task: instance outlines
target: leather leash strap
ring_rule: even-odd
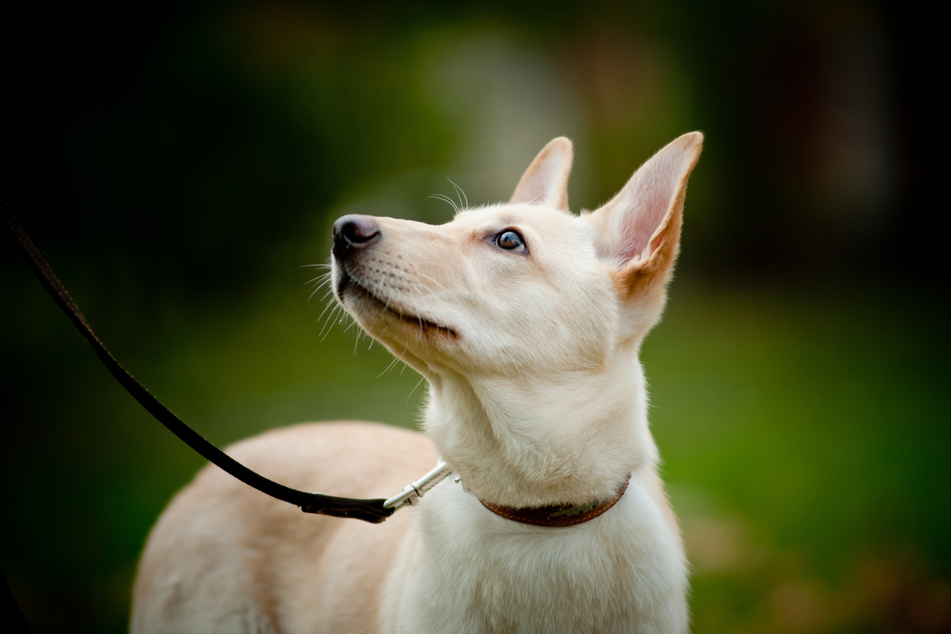
[[[98,338],[63,285],[2,200],[0,200],[0,212],[17,239],[17,244],[41,283],[91,346],[100,360],[125,389],[148,411],[173,433],[205,458],[242,482],[274,498],[299,506],[303,512],[337,517],[358,519],[373,523],[381,523],[396,510],[384,507],[385,499],[354,499],[306,492],[287,487],[262,476],[236,461],[192,429],[166,407],[120,365]]]

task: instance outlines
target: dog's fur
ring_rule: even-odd
[[[439,632],[686,632],[688,625],[686,562],[677,525],[657,473],[658,452],[647,427],[645,381],[637,355],[641,341],[660,316],[678,247],[686,182],[701,152],[702,136],[693,132],[676,139],[640,168],[615,198],[596,211],[576,216],[568,212],[566,186],[572,158],[571,142],[561,137],[548,144],[529,167],[509,203],[462,211],[441,227],[397,219],[354,216],[338,220],[333,275],[336,298],[365,330],[428,380],[429,392],[423,435],[369,423],[308,424],[270,432],[232,447],[230,454],[266,475],[293,487],[355,497],[386,497],[422,475],[442,456],[462,481],[444,480],[414,507],[399,511],[382,525],[306,515],[244,486],[214,467],[206,468],[172,502],[149,537],[134,589],[133,632]],[[629,473],[631,482],[618,503],[598,518],[572,527],[538,527],[515,522],[490,512],[479,500],[511,507],[582,504],[611,497]]]

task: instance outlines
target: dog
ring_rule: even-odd
[[[149,536],[134,585],[132,632],[241,633],[393,632],[412,633],[621,632],[678,633],[689,631],[687,565],[678,526],[657,471],[658,451],[648,428],[645,380],[638,356],[642,340],[661,315],[678,250],[687,180],[699,158],[704,137],[696,131],[677,138],[646,162],[611,201],[593,212],[570,213],[566,189],[574,152],[570,140],[556,137],[533,160],[508,203],[460,210],[449,223],[437,226],[393,218],[347,215],[334,224],[331,273],[335,299],[369,335],[427,379],[428,391],[422,434],[366,422],[311,423],[270,431],[228,449],[234,458],[288,486],[354,497],[377,497],[398,491],[442,457],[455,476],[440,482],[411,508],[400,510],[381,525],[304,514],[250,489],[214,467],[207,467],[171,501]]]

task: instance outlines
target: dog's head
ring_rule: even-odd
[[[334,225],[333,281],[336,298],[369,334],[426,377],[435,390],[454,390],[453,404],[475,399],[471,407],[490,418],[533,418],[526,408],[540,414],[551,407],[561,412],[588,407],[578,392],[610,389],[619,365],[636,364],[636,348],[663,310],[666,286],[677,254],[686,181],[700,154],[703,135],[693,132],[676,139],[644,164],[612,200],[592,213],[570,214],[567,204],[567,183],[572,161],[572,143],[561,137],[549,143],[526,170],[509,203],[462,210],[447,224],[435,226],[404,220],[353,215],[340,218]],[[515,430],[531,446],[552,445],[549,430],[544,441],[525,427]],[[441,417],[457,418],[466,414],[442,412]],[[637,390],[636,384],[617,388]]]

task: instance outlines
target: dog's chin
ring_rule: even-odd
[[[456,340],[460,337],[456,328],[436,322],[413,311],[394,301],[379,297],[344,272],[335,285],[335,294],[344,308],[354,316],[371,336],[375,336],[373,324],[380,323],[385,329],[395,323],[402,329],[407,329],[413,337],[422,336]]]

